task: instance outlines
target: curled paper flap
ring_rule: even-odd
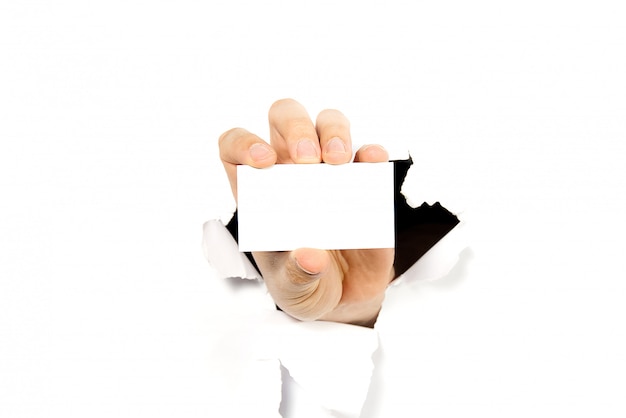
[[[358,417],[368,392],[373,368],[372,356],[378,347],[378,333],[373,329],[346,324],[320,321],[310,322],[301,322],[267,304],[267,309],[262,312],[249,312],[230,320],[248,322],[232,328],[249,334],[241,339],[246,342],[238,369],[245,365],[240,378],[241,393],[251,394],[244,403],[237,406],[237,411],[256,411],[258,416],[276,416],[280,404],[276,397],[281,398],[280,365],[284,367],[295,382],[320,409],[328,411],[329,416]],[[220,220],[212,220],[205,223],[203,229],[203,250],[206,258],[222,279],[237,277],[249,279],[261,279],[260,275],[245,256],[239,252],[236,242]],[[266,297],[265,287],[258,289],[258,297]],[[289,392],[287,387],[282,392]]]
[[[367,397],[374,368],[372,357],[379,347],[379,333],[397,325],[389,323],[389,319],[377,322],[375,329],[325,321],[301,322],[278,310],[271,303],[259,310],[250,311],[236,320],[247,322],[240,332],[247,332],[245,348],[247,361],[236,366],[242,371],[241,378],[249,382],[240,386],[249,388],[242,393],[248,393],[258,387],[263,387],[249,404],[258,417],[262,410],[274,417],[280,408],[284,418],[302,416],[299,411],[290,411],[287,406],[294,387],[307,396],[309,406],[315,404],[329,416],[358,417]],[[460,222],[455,216],[443,208],[455,223],[435,218],[432,222],[443,222],[451,228],[426,252],[413,253],[402,273],[390,286],[397,289],[402,285],[445,277],[459,261],[460,254],[468,247],[466,219]],[[221,278],[237,277],[262,280],[261,275],[246,256],[239,251],[238,244],[224,224],[218,220],[205,222],[203,232],[203,248],[205,256]],[[409,243],[425,238],[423,230],[409,222],[406,229],[400,224]],[[412,161],[397,164],[396,180],[402,183]],[[411,216],[418,211],[406,205],[404,191],[401,198],[396,195],[396,204],[402,204],[406,215]],[[387,316],[385,307],[394,300],[386,300],[381,311],[382,316]],[[260,297],[267,296],[267,291],[264,286],[258,289]],[[281,367],[288,372],[288,379],[281,379]],[[278,402],[281,380],[283,403]],[[411,251],[413,247],[403,240],[405,250]],[[277,393],[266,394],[270,387]],[[431,209],[422,209],[422,214]],[[245,370],[240,369],[246,363]],[[263,398],[268,402],[263,405]]]
[[[328,416],[358,417],[368,395],[371,378],[375,365],[372,358],[379,345],[379,333],[394,325],[384,321],[377,322],[375,329],[325,321],[301,322],[269,305],[260,312],[250,311],[234,320],[246,322],[245,326],[232,328],[247,333],[243,349],[247,352],[241,374],[243,393],[255,392],[246,404],[238,407],[246,410],[257,410],[257,416],[275,416],[280,406],[281,388],[283,384],[282,394],[287,397],[294,393],[292,385],[296,384],[311,404],[317,403],[322,410],[328,411]],[[467,247],[468,239],[466,222],[460,222],[403,275],[390,285],[397,288],[410,283],[443,278],[456,264],[462,251]],[[245,256],[239,252],[236,243],[222,222],[216,220],[205,223],[203,247],[207,258],[222,278],[236,277],[257,278],[261,277]],[[287,370],[292,379],[281,382],[280,365]],[[266,288],[258,288],[258,297],[267,297]],[[285,411],[283,418],[293,417],[297,411]],[[385,315],[385,307],[389,301],[385,300],[381,314]],[[241,362],[236,368],[241,369]]]
[[[338,413],[345,417],[358,417],[367,395],[374,366],[372,356],[378,347],[378,333],[373,329],[352,325],[325,321],[301,322],[280,311],[268,312],[262,326],[257,329],[256,344],[258,359],[278,358],[282,366],[286,368],[293,379],[312,399],[316,399],[322,408]]]
[[[214,267],[221,279],[236,277],[247,279],[253,279],[260,280],[262,277],[245,255],[238,250],[238,244],[220,220],[214,219],[206,222],[203,226],[203,252],[210,265]]]

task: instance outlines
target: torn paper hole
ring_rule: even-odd
[[[255,330],[249,347],[255,347],[250,360],[261,363],[250,363],[249,379],[264,385],[263,393],[272,388],[277,391],[276,396],[262,396],[258,393],[250,400],[257,410],[257,416],[273,416],[280,407],[280,392],[278,388],[284,383],[280,381],[280,365],[287,369],[293,380],[307,396],[308,402],[318,402],[320,408],[328,411],[329,416],[358,417],[368,392],[371,377],[374,367],[372,356],[378,347],[378,336],[383,323],[373,329],[331,322],[300,322],[266,304],[263,311],[245,320],[254,321],[254,326],[240,329]],[[432,280],[446,275],[456,263],[459,254],[467,245],[466,224],[460,223],[419,260],[415,265],[391,285],[395,287],[421,280]],[[243,277],[255,279],[261,277],[245,256],[239,253],[232,237],[220,220],[205,224],[203,244],[205,251],[215,250],[224,251],[223,242],[230,242],[234,259],[233,264],[223,262],[226,258],[219,258],[220,263],[212,264],[222,278]],[[267,297],[266,289],[259,288],[259,298]],[[291,414],[288,409],[283,418],[304,416]],[[265,410],[268,415],[258,415],[260,410]],[[263,409],[257,404],[266,402]]]
[[[300,322],[269,306],[255,316],[254,351],[251,358],[263,363],[250,367],[256,381],[266,379],[269,387],[276,387],[280,379],[280,365],[286,369],[293,380],[307,395],[308,399],[317,401],[321,409],[329,412],[329,416],[358,417],[368,392],[373,368],[372,356],[378,346],[379,331],[383,331],[384,323],[377,324],[375,329],[329,322]],[[432,247],[415,260],[391,286],[398,287],[404,284],[424,280],[432,280],[446,275],[456,263],[459,255],[467,246],[466,225],[461,223],[450,227]],[[205,255],[220,277],[224,278],[237,277],[260,280],[261,276],[248,257],[238,251],[237,242],[221,221],[213,220],[204,225],[203,247]],[[280,402],[275,402],[276,398],[268,397],[267,416],[273,416],[280,407]],[[403,180],[411,163],[396,165],[396,180]],[[396,186],[396,201],[400,200],[410,213],[420,209],[408,206]],[[287,409],[283,411],[285,418],[297,413]],[[346,392],[348,386],[351,392]]]
[[[297,384],[307,393],[308,397],[316,400],[322,408],[349,417],[357,417],[366,398],[373,369],[372,355],[378,347],[378,335],[373,329],[363,327],[324,321],[300,322],[279,311],[268,314],[266,332],[262,337],[266,348],[275,354]]]
[[[440,240],[435,244],[420,258],[401,276],[392,282],[390,286],[398,286],[404,283],[411,283],[421,281],[437,280],[447,275],[457,263],[460,255],[469,245],[468,229],[466,221],[461,221],[449,232]]]
[[[216,271],[219,277],[223,279],[227,278],[262,279],[260,274],[245,255],[239,251],[238,244],[222,222],[221,220],[215,219],[206,222],[203,226],[203,241],[202,245],[204,254],[210,264]]]

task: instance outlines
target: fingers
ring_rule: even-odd
[[[357,162],[385,162],[389,160],[389,155],[387,151],[380,145],[374,144],[365,145],[359,149],[356,153],[354,161]]]
[[[315,163],[324,162],[332,164],[340,164],[349,162],[352,156],[352,146],[349,121],[341,112],[331,109],[322,111],[318,116],[314,126],[305,108],[299,103],[292,99],[283,99],[274,103],[270,109],[269,114],[271,144],[278,153],[278,162],[283,163]]]
[[[316,128],[319,139],[322,152],[322,159],[325,163],[334,164],[341,164],[349,162],[352,156],[352,145],[350,133],[350,125],[348,120],[342,112],[332,109],[328,109],[321,112],[318,116],[316,122]]]
[[[271,106],[268,116],[270,127],[270,139],[271,143],[278,155],[278,162],[283,163],[317,163],[321,162],[321,150],[316,130],[308,114],[303,106],[299,103],[292,99],[284,99],[276,102]]]
[[[258,168],[268,167],[276,163],[277,155],[270,145],[257,136],[241,128],[236,128],[228,131],[220,136],[219,141],[220,157],[224,165],[235,199],[237,198],[237,176],[236,166],[243,164]]]

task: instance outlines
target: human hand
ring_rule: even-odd
[[[373,326],[383,301],[385,290],[393,277],[394,249],[328,250],[301,248],[288,252],[254,252],[253,256],[260,270],[269,291],[275,302],[283,311],[300,320],[324,320],[368,326]],[[306,164],[315,163],[342,164],[351,162],[352,153],[349,120],[338,110],[324,110],[318,116],[314,125],[304,107],[293,99],[284,99],[274,103],[269,111],[270,145],[254,134],[240,128],[232,129],[221,135],[219,141],[220,155],[230,182],[234,196],[237,200],[237,165],[243,164],[258,168],[264,168],[276,164]],[[365,145],[357,151],[354,161],[371,163],[388,161],[388,154],[380,145]],[[290,227],[294,226],[277,225],[277,227]]]

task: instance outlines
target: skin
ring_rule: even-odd
[[[268,289],[275,302],[283,311],[302,321],[323,320],[373,327],[383,302],[385,291],[393,276],[394,249],[326,250],[307,248],[300,248],[289,252],[254,252],[253,256],[261,271]],[[262,169],[277,164],[314,164],[318,163],[339,164],[351,163],[352,148],[349,120],[339,110],[329,109],[320,112],[314,124],[302,104],[290,99],[283,99],[274,103],[269,110],[270,138],[269,143],[242,128],[234,128],[221,135],[219,139],[220,155],[234,195],[237,200],[237,189],[236,166],[242,164]],[[355,163],[372,163],[389,161],[388,152],[379,145],[365,145],[357,151],[354,159]]]

